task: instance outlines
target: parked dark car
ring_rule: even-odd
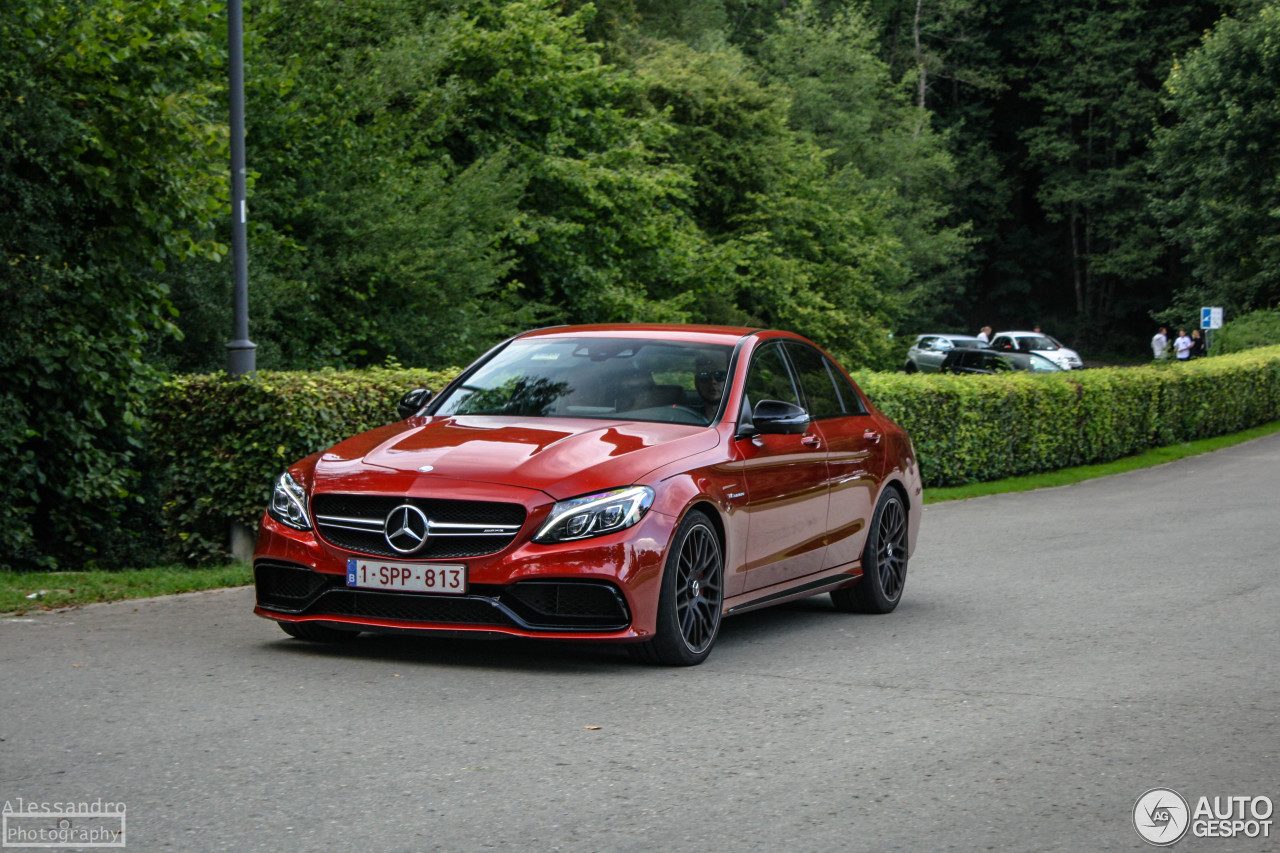
[[[1039,373],[1061,372],[1061,368],[1049,359],[1034,353],[1023,353],[970,349],[956,349],[947,354],[939,370],[942,373],[967,374],[993,374],[1020,371]]]
[[[927,373],[938,371],[948,353],[956,349],[988,348],[988,343],[974,336],[954,334],[920,334],[908,351],[903,368],[906,373],[922,372]]]
[[[545,329],[518,336],[487,353],[439,394],[414,391],[401,402],[401,421],[364,433],[291,465],[280,477],[260,529],[254,563],[258,613],[297,638],[331,643],[367,632],[523,637],[630,644],[643,661],[675,665],[695,665],[709,654],[724,616],[828,592],[837,610],[888,613],[900,601],[921,515],[922,489],[916,454],[907,433],[878,410],[831,357],[797,334],[745,328],[617,325]]]

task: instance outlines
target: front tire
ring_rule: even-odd
[[[664,569],[657,615],[656,634],[650,641],[632,647],[634,655],[644,662],[670,666],[691,666],[701,663],[709,654],[718,635],[722,614],[724,578],[724,558],[719,537],[706,513],[693,509],[681,522],[672,541]]]
[[[908,560],[908,520],[905,503],[898,492],[891,487],[884,493],[877,506],[864,548],[862,562],[863,576],[855,585],[832,591],[830,595],[835,607],[840,611],[879,614],[891,613],[898,605],[905,585]]]

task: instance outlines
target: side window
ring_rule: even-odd
[[[818,419],[842,416],[844,412],[839,392],[823,356],[816,350],[808,346],[789,341],[784,344],[787,353],[796,369],[808,406],[811,419]]]
[[[867,415],[867,410],[860,396],[840,369],[828,359],[824,359],[827,365],[829,372],[835,383],[840,394],[842,410],[845,415]]]
[[[797,406],[802,405],[795,390],[780,344],[770,343],[761,348],[753,356],[744,387],[745,392],[744,405],[748,407],[748,414],[760,400],[770,399],[790,403]]]

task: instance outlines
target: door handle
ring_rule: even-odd
[[[808,447],[816,448],[820,446],[821,440],[819,436],[815,435],[804,435],[801,439],[801,444],[802,444]]]
[[[874,443],[879,443],[882,434],[874,430],[868,429],[864,433],[863,438]]]

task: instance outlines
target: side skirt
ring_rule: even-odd
[[[780,585],[753,591],[730,600],[724,615],[735,615],[770,606],[823,593],[849,585],[862,577],[860,565],[850,564],[843,567],[836,573],[795,585]]]

